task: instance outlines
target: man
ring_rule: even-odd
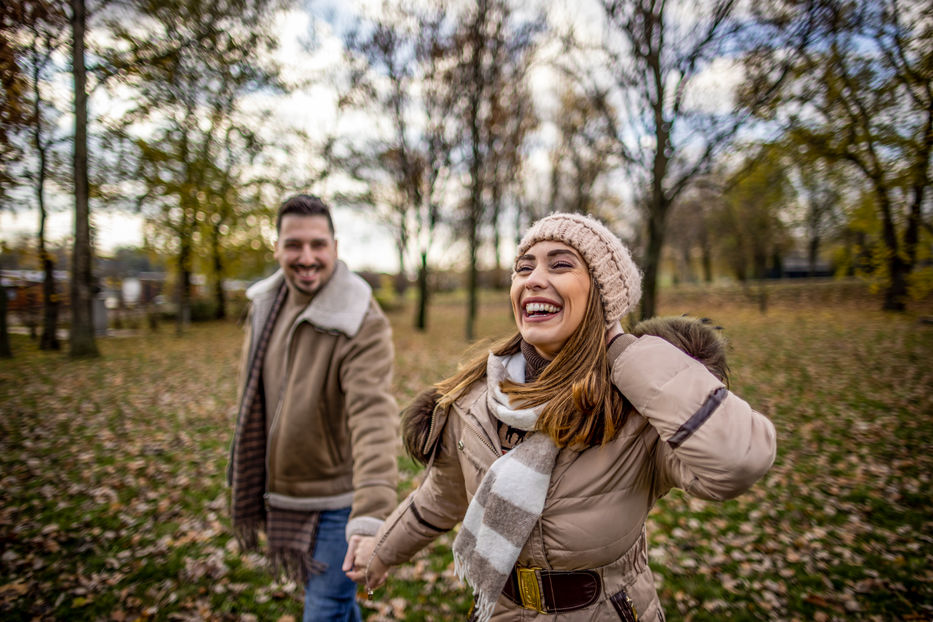
[[[297,195],[284,202],[278,211],[275,256],[281,270],[247,290],[251,305],[241,373],[239,410],[227,479],[233,490],[232,513],[234,531],[244,550],[257,548],[259,530],[265,530],[272,568],[306,584],[304,620],[361,620],[354,583],[340,570],[351,535],[373,535],[396,505],[398,420],[396,404],[390,393],[393,353],[390,325],[373,298],[370,287],[337,258],[337,245],[330,210],[317,196]]]

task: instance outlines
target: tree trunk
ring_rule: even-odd
[[[478,233],[479,223],[472,212],[470,216],[469,247],[468,294],[468,310],[465,336],[468,342],[472,342],[475,338],[475,326],[478,309],[478,268],[477,263],[479,231]],[[477,208],[471,207],[471,212]]]
[[[884,294],[883,310],[890,311],[902,312],[906,311],[907,289],[907,277],[909,273],[909,268],[896,252],[892,252],[888,262],[888,267],[890,275],[890,282]]]
[[[405,250],[407,243],[405,245],[397,244],[397,252],[399,265],[399,269],[393,283],[393,288],[396,295],[400,297],[404,295],[407,288],[407,278],[405,274]]]
[[[656,143],[652,168],[651,195],[648,218],[648,240],[643,269],[644,274],[641,309],[641,319],[647,319],[655,316],[657,312],[658,278],[665,233],[667,212],[672,200],[664,193],[664,181],[668,172],[669,159],[667,152],[670,146],[670,124],[664,117],[665,94],[659,54],[652,54],[648,61],[657,95],[652,103],[653,120]],[[651,14],[652,22],[657,22],[661,17]],[[657,23],[652,26],[660,27]]]
[[[54,263],[46,249],[46,228],[47,212],[44,195],[44,187],[47,174],[47,149],[42,140],[43,127],[41,110],[40,73],[40,64],[34,61],[33,74],[33,113],[34,117],[33,138],[33,145],[38,155],[38,166],[35,190],[39,215],[38,246],[40,266],[44,273],[43,288],[43,315],[42,330],[39,346],[40,350],[60,350],[60,345],[57,335],[58,304],[54,276]]]
[[[93,357],[99,355],[94,336],[93,316],[92,255],[89,222],[89,190],[87,160],[87,101],[84,39],[86,18],[84,0],[72,0],[72,31],[73,35],[72,58],[74,78],[75,133],[74,140],[75,227],[73,250],[71,289],[71,300],[72,318],[70,336],[70,356],[75,357]]]
[[[517,249],[525,232],[523,226],[523,215],[528,211],[520,197],[516,203],[514,227],[515,231],[515,248]]]
[[[427,252],[422,250],[420,257],[421,261],[418,274],[418,303],[415,322],[415,328],[420,331],[425,331],[427,328],[427,311],[429,295],[428,282],[428,269]]]
[[[907,276],[911,269],[902,256],[893,218],[891,205],[889,197],[884,188],[876,186],[876,192],[882,217],[882,236],[887,249],[888,259],[889,283],[884,293],[883,310],[901,312],[906,311],[907,289]]]
[[[58,298],[54,274],[54,263],[47,251],[43,249],[41,253],[44,274],[43,291],[43,307],[44,311],[43,324],[39,347],[42,350],[59,350],[61,346],[57,336],[58,304]]]
[[[757,300],[759,312],[763,315],[767,314],[768,306],[768,291],[766,286],[763,281],[759,281],[758,285]]]
[[[40,223],[38,237],[39,258],[43,272],[43,317],[41,337],[39,343],[39,350],[59,350],[61,346],[57,335],[58,301],[54,272],[54,262],[47,251],[45,241],[45,226],[47,215],[44,199],[45,153],[40,151],[40,162],[39,179],[37,183],[37,195],[40,217]]]
[[[219,227],[214,227],[212,234],[212,247],[215,294],[215,311],[214,315],[215,319],[220,320],[226,319],[226,303],[224,287],[224,269],[220,241]]]
[[[815,235],[810,238],[808,246],[808,276],[813,277],[816,273],[816,265],[818,257],[820,244],[820,237]]]
[[[494,259],[493,287],[497,290],[503,287],[503,282],[501,276],[502,271],[501,254],[501,237],[499,223],[501,212],[501,183],[498,177],[498,172],[494,172],[493,184],[491,190],[491,221],[493,229]]]
[[[707,222],[704,221],[700,233],[701,262],[704,282],[708,284],[712,283],[713,278],[712,261],[712,252],[711,245],[707,229]]]
[[[190,287],[191,275],[188,265],[190,251],[190,247],[187,241],[182,241],[182,246],[179,254],[178,277],[176,296],[177,300],[176,325],[176,335],[182,335],[186,326],[190,323]]]
[[[643,263],[643,275],[641,309],[640,319],[647,319],[656,316],[656,309],[658,285],[658,277],[661,253],[663,245],[664,230],[662,206],[654,205],[648,218],[648,235],[647,246]],[[655,201],[661,201],[660,197]]]
[[[215,319],[220,320],[226,319],[226,304],[224,286],[224,282],[222,278],[218,277],[215,282],[215,310],[214,315]]]
[[[692,251],[692,247],[686,243],[681,246],[681,263],[680,280],[684,283],[694,283],[695,279],[693,270]]]
[[[12,358],[12,352],[10,344],[7,315],[8,317],[8,309],[6,288],[0,282],[0,358]]]
[[[483,0],[479,0],[476,17],[471,30],[472,46],[470,62],[472,85],[470,83],[468,117],[471,154],[470,169],[470,188],[468,224],[469,255],[468,278],[468,309],[465,332],[466,341],[472,342],[475,337],[475,328],[478,306],[478,268],[477,263],[482,209],[483,171],[480,108],[485,86],[482,68],[484,43],[482,26],[486,19],[487,3]]]

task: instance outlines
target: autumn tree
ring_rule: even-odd
[[[789,179],[795,189],[797,212],[795,218],[803,233],[809,275],[813,276],[816,272],[816,265],[828,242],[840,234],[846,221],[846,206],[851,202],[849,196],[858,192],[863,184],[852,185],[845,173],[845,167],[834,159],[825,157],[804,145],[788,144],[786,150]]]
[[[22,68],[24,48],[17,43],[22,28],[42,21],[48,10],[46,3],[29,0],[11,0],[0,5],[0,81],[3,87],[0,93],[0,205],[5,205],[13,179],[10,168],[18,162],[21,152],[18,135],[28,125],[31,114],[29,103],[29,86],[28,75]]]
[[[60,346],[57,335],[59,298],[54,274],[55,264],[52,254],[47,251],[46,227],[49,211],[46,195],[49,182],[60,176],[57,148],[64,139],[55,129],[60,113],[52,99],[50,83],[57,74],[53,65],[53,54],[57,53],[64,42],[67,20],[63,6],[50,2],[42,16],[22,26],[17,36],[28,77],[30,111],[25,151],[29,158],[20,163],[19,183],[31,187],[39,217],[37,240],[38,259],[43,275],[42,301],[43,317],[39,348],[45,350],[58,350]]]
[[[71,357],[94,357],[99,355],[94,336],[93,312],[94,288],[92,269],[93,251],[91,243],[89,202],[90,194],[88,172],[88,147],[87,72],[85,62],[85,35],[87,15],[84,0],[71,0],[72,70],[74,77],[74,131],[73,164],[75,211],[75,219],[70,300],[71,312],[70,353]]]
[[[644,273],[641,318],[652,317],[656,311],[659,268],[669,214],[675,202],[696,179],[708,174],[746,121],[748,114],[737,114],[726,90],[702,86],[702,80],[710,71],[732,66],[730,58],[736,49],[744,22],[738,18],[736,0],[716,0],[708,3],[668,2],[653,0],[599,0],[608,25],[603,43],[596,50],[567,36],[569,52],[563,60],[564,68],[577,78],[608,123],[626,172],[634,185],[634,203],[641,208],[646,236],[640,263]],[[777,77],[782,75],[782,63],[775,63]]]
[[[248,177],[246,170],[254,162],[256,154],[263,147],[263,142],[251,127],[229,124],[224,130],[216,156],[207,173],[205,187],[211,191],[199,223],[198,232],[202,241],[202,253],[211,278],[214,301],[214,319],[223,319],[227,318],[227,302],[224,285],[228,259],[224,239],[236,228],[242,226],[244,218],[255,210],[254,196],[263,197],[261,191],[250,192],[250,186],[243,183]]]
[[[24,24],[30,24],[41,18],[45,8],[44,4],[15,0],[0,4],[0,81],[3,87],[0,93],[0,209],[9,208],[9,192],[14,178],[11,170],[21,158],[21,144],[17,141],[18,133],[28,126],[30,115],[28,100],[28,79],[21,66],[22,47],[15,45],[19,31]],[[0,358],[12,357],[8,332],[7,315],[7,296],[4,286],[0,282]]]
[[[498,287],[507,286],[509,270],[502,270],[501,255],[503,222],[509,213],[521,212],[525,206],[523,181],[528,137],[538,126],[539,120],[530,85],[529,74],[534,67],[538,36],[543,30],[543,22],[537,19],[521,22],[512,17],[511,11],[506,7],[506,27],[517,28],[511,35],[494,37],[491,48],[493,68],[487,115],[482,133],[485,143],[483,150],[486,154],[484,175],[491,231],[494,266],[494,285]]]
[[[135,90],[135,100],[119,127],[136,147],[134,178],[141,184],[140,202],[166,250],[173,252],[176,272],[177,330],[180,334],[190,315],[191,278],[202,222],[221,229],[214,209],[230,205],[229,193],[243,180],[227,178],[235,169],[221,164],[224,141],[236,132],[247,133],[245,119],[240,115],[242,100],[248,94],[277,87],[277,69],[268,56],[274,45],[270,30],[270,18],[279,5],[269,0],[231,0],[219,3],[200,0],[182,0],[166,3],[141,3],[130,5],[131,20],[124,15],[109,20],[116,44],[107,61],[124,84]]]
[[[846,165],[870,187],[878,231],[875,273],[885,281],[883,309],[902,312],[906,307],[912,274],[917,265],[921,234],[931,234],[929,193],[933,144],[933,33],[928,20],[928,2],[906,0],[820,0],[801,7],[800,3],[777,1],[756,6],[762,34],[761,43],[747,56],[745,95],[767,89],[774,83],[773,64],[777,59],[793,58],[792,80],[786,80],[766,103],[748,106],[766,119],[783,122],[795,140],[827,158]],[[787,37],[804,23],[812,24],[816,35],[802,44]]]
[[[767,309],[767,290],[762,280],[782,271],[782,256],[791,247],[791,240],[781,213],[794,203],[795,198],[781,150],[773,145],[767,145],[760,155],[752,151],[736,169],[724,175],[721,200],[711,216],[712,224],[716,233],[715,242],[720,257],[749,294],[756,298],[762,313]]]
[[[484,233],[491,229],[494,247],[498,248],[498,225],[507,205],[520,193],[518,179],[523,157],[522,144],[535,119],[526,77],[541,22],[515,18],[507,1],[483,0],[459,13],[437,4],[429,9],[384,5],[380,19],[365,23],[348,38],[348,49],[365,70],[353,74],[354,89],[348,96],[349,103],[378,113],[389,122],[386,136],[369,141],[367,149],[344,160],[357,177],[366,181],[381,203],[389,206],[388,218],[399,246],[400,263],[404,264],[404,250],[414,243],[419,261],[419,300],[415,323],[425,328],[428,296],[428,257],[437,226],[445,221],[466,239],[468,247],[468,304],[467,335],[472,340],[477,306],[478,257]],[[460,210],[454,209],[449,193],[457,193],[446,180],[463,178],[467,195]]]
[[[622,199],[611,189],[609,181],[612,173],[617,168],[616,147],[605,117],[594,110],[591,99],[581,93],[570,83],[565,83],[559,94],[560,102],[554,121],[557,131],[557,138],[550,152],[550,174],[547,205],[547,210],[593,214],[609,220],[617,212]],[[534,216],[542,217],[543,213]]]
[[[443,7],[436,5],[420,8],[403,5],[384,5],[379,17],[371,21],[363,21],[348,34],[347,42],[352,87],[342,98],[342,107],[362,109],[386,121],[384,136],[371,138],[358,148],[349,167],[355,177],[368,185],[367,202],[377,203],[369,208],[378,210],[380,204],[389,210],[382,219],[389,224],[396,240],[400,273],[404,273],[407,253],[413,247],[418,259],[418,300],[413,324],[420,330],[426,329],[428,320],[430,254],[444,211],[444,186],[450,171],[450,155],[454,131],[451,114],[456,97],[454,84],[448,81],[448,65],[453,53],[451,35],[452,26]]]
[[[709,178],[703,178],[695,183],[685,192],[672,209],[668,226],[668,247],[673,255],[675,266],[674,281],[712,283],[714,267],[714,242],[718,232],[713,221],[716,207],[721,204],[722,186]],[[699,271],[696,271],[695,260],[699,255]]]
[[[454,36],[455,47],[459,52],[453,76],[461,91],[457,109],[457,121],[460,126],[460,161],[466,176],[467,196],[463,203],[460,228],[465,230],[468,247],[466,339],[474,339],[478,304],[479,253],[483,240],[483,228],[490,224],[495,228],[499,223],[493,220],[494,211],[488,210],[490,191],[494,191],[500,165],[513,168],[520,160],[500,164],[500,157],[512,158],[527,124],[517,119],[532,112],[523,106],[529,101],[524,88],[518,83],[527,79],[527,67],[533,57],[542,23],[536,18],[524,19],[516,15],[505,0],[480,0],[460,17],[460,25]],[[512,102],[500,98],[503,92],[512,93]],[[500,141],[504,142],[502,150],[491,148]]]

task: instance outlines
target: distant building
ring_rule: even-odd
[[[811,274],[809,260],[805,257],[797,255],[791,255],[783,258],[781,262],[780,273],[774,276],[774,278],[792,278],[815,277],[831,277],[835,274],[832,265],[828,262],[822,259],[817,259],[813,267],[813,271]]]

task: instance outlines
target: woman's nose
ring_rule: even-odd
[[[525,282],[525,287],[528,289],[539,289],[545,287],[547,283],[546,278],[546,271],[540,266],[533,268],[531,273],[528,274]]]

